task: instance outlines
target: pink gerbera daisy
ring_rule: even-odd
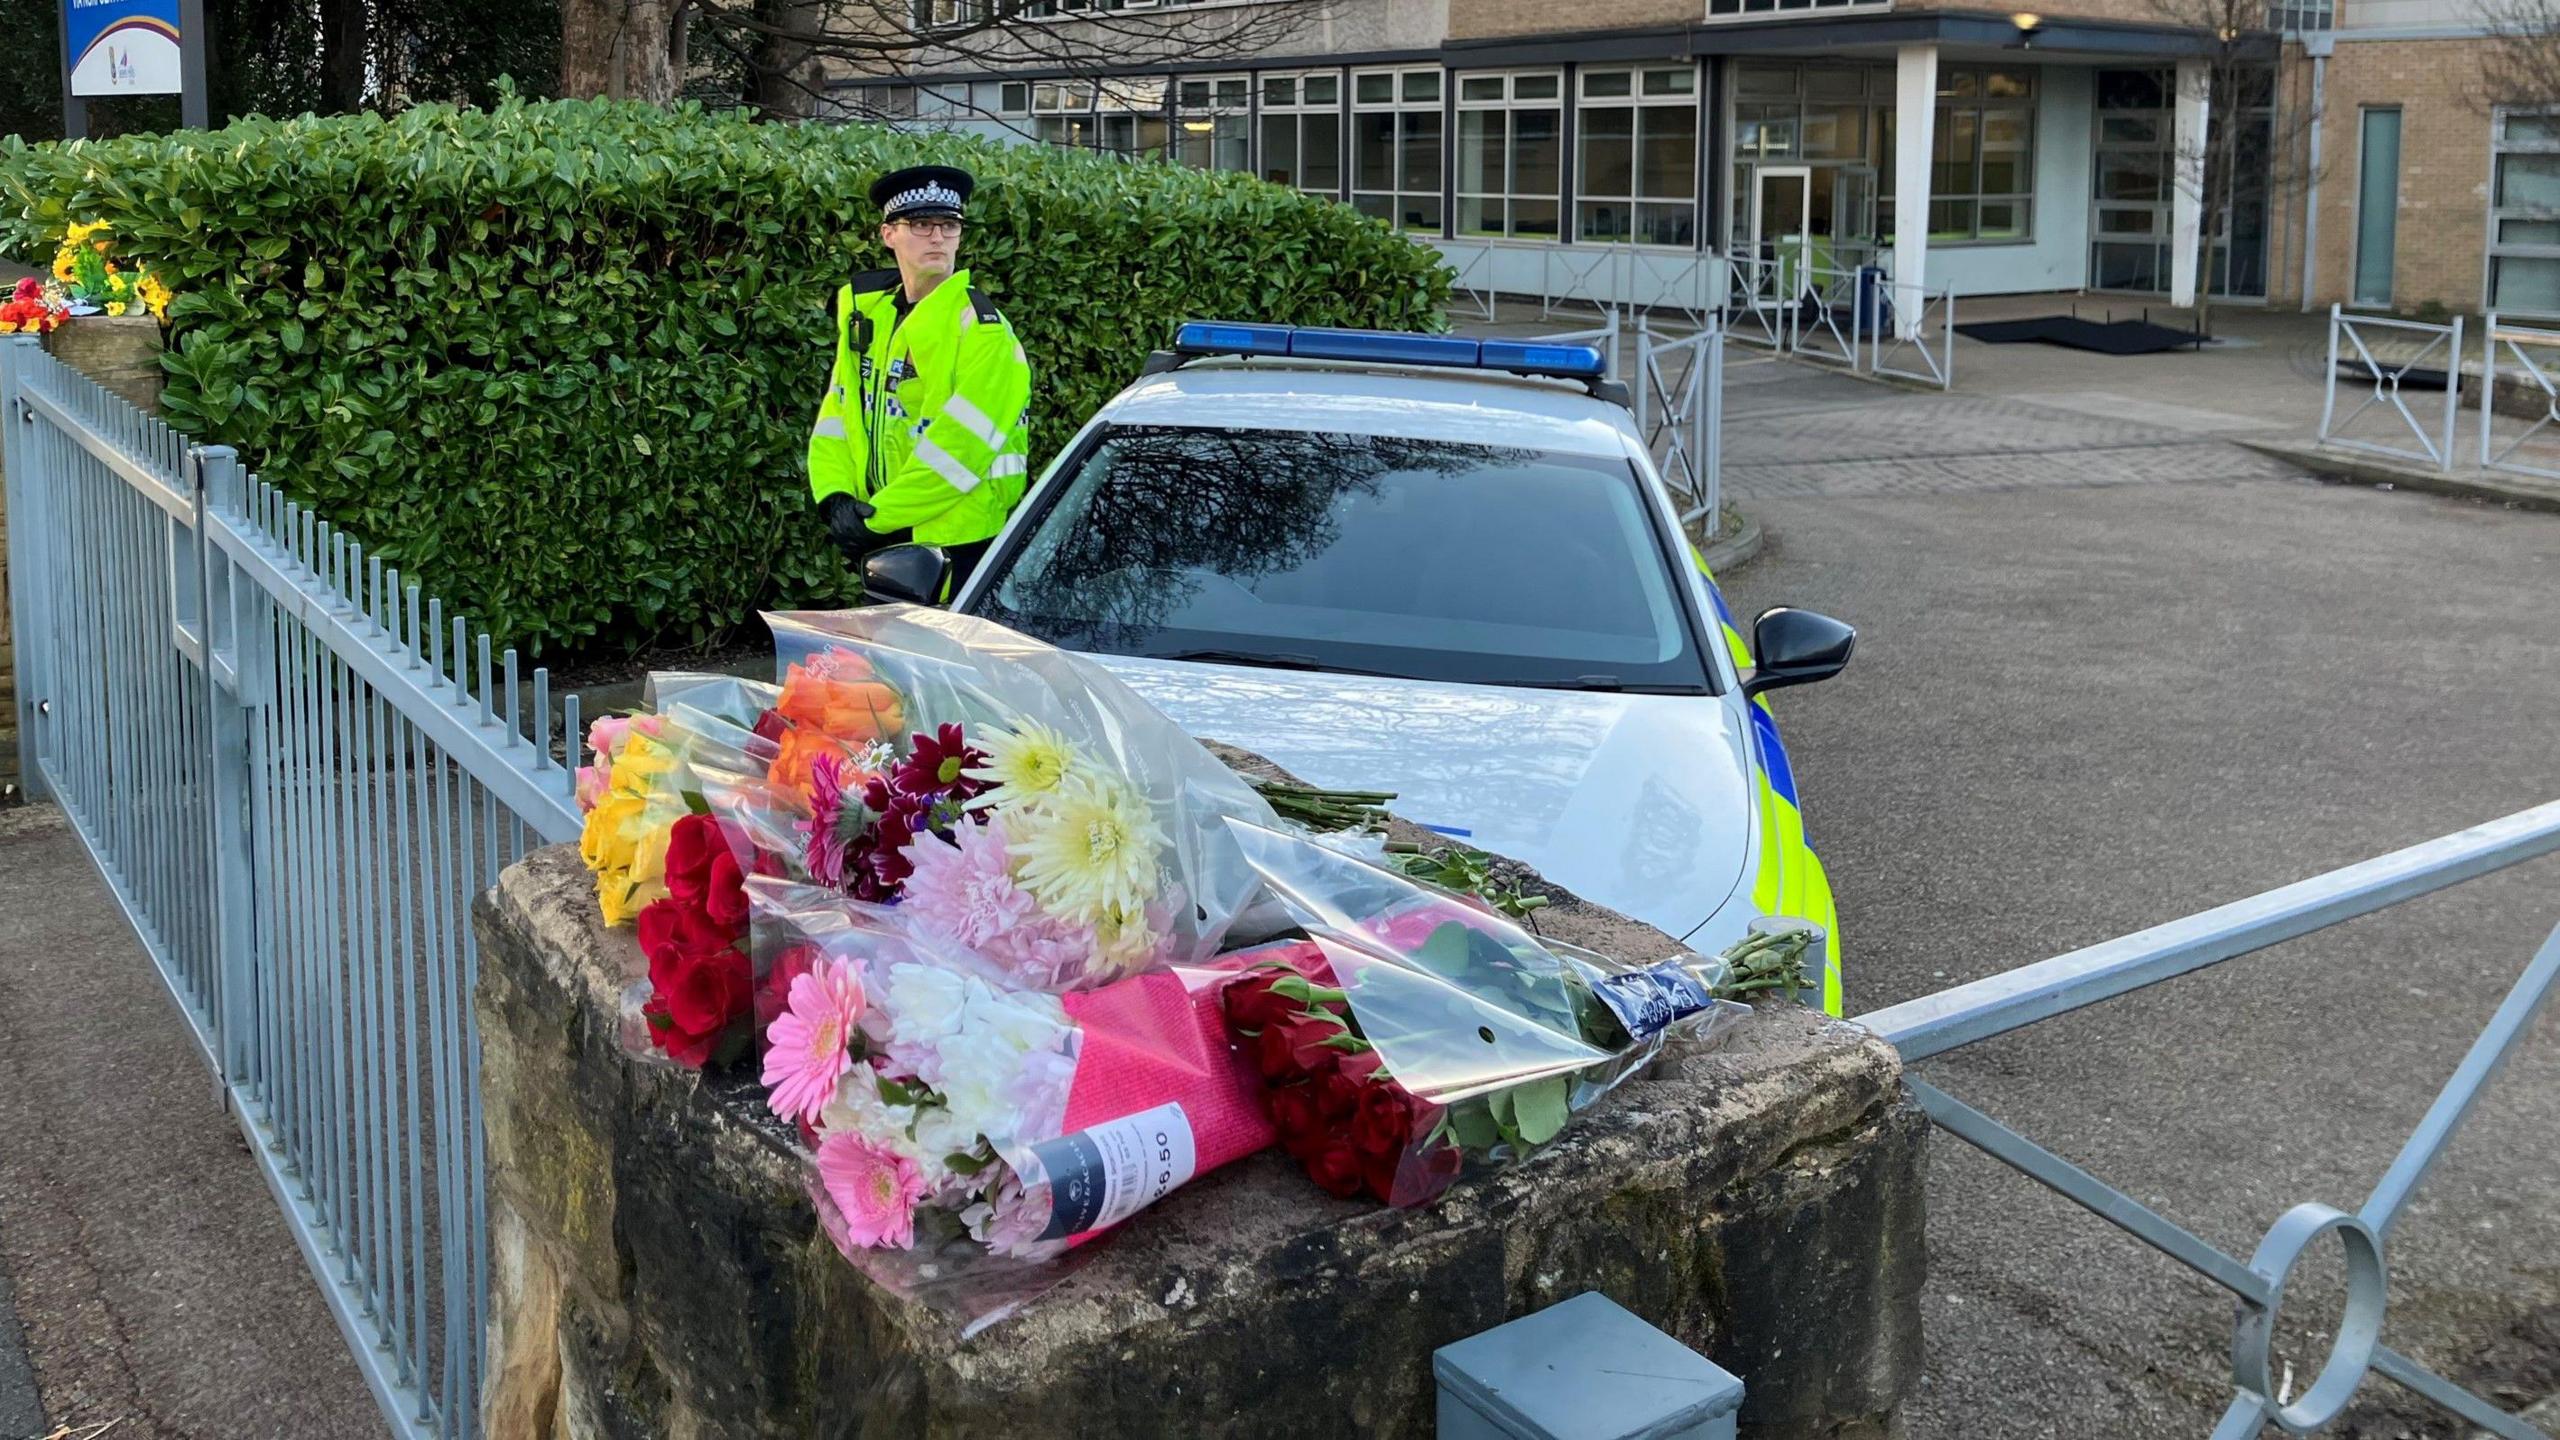
[[[804,858],[814,882],[833,889],[844,885],[848,839],[841,831],[844,806],[844,768],[835,755],[821,755],[811,765],[811,819],[794,823],[805,835]]]
[[[808,972],[790,981],[787,1009],[774,1020],[767,1033],[769,1044],[761,1075],[774,1112],[788,1119],[814,1121],[834,1093],[838,1081],[852,1064],[850,1046],[865,1008],[865,993],[855,966],[840,960],[821,960]]]
[[[902,1249],[913,1243],[913,1209],[927,1190],[922,1174],[910,1160],[852,1133],[840,1132],[822,1137],[815,1160],[822,1185],[841,1216],[850,1242],[867,1248]]]

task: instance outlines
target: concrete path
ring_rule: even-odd
[[[1862,645],[1846,677],[1779,700],[1814,839],[1840,898],[1852,1013],[2112,937],[2560,796],[2552,739],[2560,730],[2560,517],[2290,478],[2238,447],[2134,417],[1964,394],[1878,397],[1865,409],[1759,407],[1728,435],[1729,479],[1773,536],[1768,554],[1726,579],[1739,610],[1802,603],[1859,623]],[[2560,863],[2546,861],[1924,1065],[1922,1073],[2245,1257],[2277,1215],[2306,1198],[2354,1209],[2560,910]],[[1940,1143],[1932,1183],[1927,1386],[1912,1405],[1913,1440],[2203,1436],[2228,1400],[2229,1299],[2109,1227],[1954,1141]],[[2560,1012],[2514,1058],[2396,1236],[2392,1342],[2512,1403],[2560,1388]],[[2341,1434],[2357,1437],[2459,1437],[2468,1431],[2376,1381]],[[2314,1284],[2287,1328],[2297,1387],[2319,1368],[2330,1308]]]
[[[57,810],[36,806],[0,812],[0,1277],[0,1300],[12,1292],[45,1408],[40,1416],[12,1410],[4,1317],[0,1319],[0,1440],[40,1433],[43,1421],[82,1429],[114,1420],[112,1440],[379,1437],[387,1430],[236,1128],[216,1103],[212,1082],[162,983]]]

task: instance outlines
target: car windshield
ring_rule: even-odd
[[[1519,447],[1366,435],[1239,429],[1123,427],[1105,431],[971,609],[1065,648],[1090,652],[1376,674],[1465,683],[1699,691],[1710,684],[1629,461]]]

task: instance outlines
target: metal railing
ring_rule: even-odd
[[[2560,365],[2560,331],[2516,326],[2502,322],[2493,310],[2484,318],[2479,416],[2479,465],[2485,468],[2560,480],[2560,381],[2556,381],[2551,366]],[[2542,411],[2513,434],[2501,437],[2496,434],[2497,399],[2503,349],[2521,391],[2526,385]],[[2539,362],[2535,350],[2544,352]]]
[[[1725,332],[1712,316],[1706,326],[1678,339],[1660,340],[1646,315],[1637,318],[1636,359],[1632,399],[1637,428],[1655,455],[1662,479],[1688,501],[1680,516],[1683,526],[1705,519],[1705,534],[1713,535],[1721,518],[1721,442]]]
[[[1471,237],[1451,238],[1417,237],[1416,242],[1435,250],[1453,271],[1452,308],[1489,323],[1498,322],[1500,301],[1505,297],[1537,304],[1540,319],[1577,307],[1630,312],[1675,311],[1689,324],[1700,324],[1718,309],[1726,289],[1725,258],[1713,253],[1658,249],[1613,242],[1575,244]]]
[[[1724,329],[1735,342],[1785,354],[1792,342],[1793,330],[1790,314],[1794,301],[1782,279],[1782,269],[1775,261],[1735,256],[1728,261],[1722,313]]]
[[[2480,1092],[2560,980],[2560,929],[2555,929],[2512,986],[2366,1200],[2353,1212],[2318,1202],[2298,1204],[2276,1220],[2246,1262],[2223,1251],[2126,1193],[1923,1080],[1909,1083],[1937,1125],[2116,1226],[2237,1297],[2230,1402],[2213,1440],[2249,1440],[2271,1423],[2294,1435],[2318,1431],[2342,1415],[2367,1374],[2378,1372],[2463,1419],[2507,1440],[2552,1440],[2549,1436],[2381,1343],[2388,1293],[2388,1234]],[[2560,850],[2560,801],[2552,803],[2143,931],[1857,1017],[1912,1063],[2287,941]],[[2347,1259],[2348,1299],[2323,1366],[2298,1398],[2271,1371],[2276,1314],[2294,1270],[2314,1241],[2335,1234]]]
[[[2348,315],[2335,303],[2330,310],[2323,414],[2317,438],[2323,444],[2431,463],[2446,471],[2451,468],[2456,436],[2463,322],[2460,316],[2443,325],[2381,317]],[[2347,357],[2370,389],[2343,417],[2338,415],[2342,355]],[[2403,385],[2414,382],[2420,389],[2442,385],[2442,402],[2422,402],[2428,414],[2423,420],[2402,398]],[[2398,423],[2384,425],[2385,439],[2346,434],[2362,416],[2388,411]],[[2388,361],[2377,353],[2377,347],[2397,353]]]
[[[1855,372],[1864,368],[1863,343],[1863,312],[1869,304],[1858,272],[1816,265],[1801,266],[1802,279],[1797,296],[1790,306],[1791,352],[1807,360],[1839,366]]]
[[[0,372],[21,743],[31,796],[57,801],[141,939],[212,1069],[368,1384],[397,1435],[474,1436],[489,1272],[471,901],[528,848],[578,834],[572,772],[550,756],[548,673],[536,669],[525,697],[512,650],[493,658],[488,637],[243,468],[228,448],[195,446],[21,338],[0,343]]]
[[[1873,374],[1917,381],[1951,390],[1954,370],[1955,297],[1951,286],[1934,292],[1880,278],[1876,290],[1890,321],[1881,320],[1871,329],[1869,370]]]

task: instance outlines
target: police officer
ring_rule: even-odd
[[[892,172],[872,186],[869,197],[882,214],[880,237],[897,261],[897,269],[861,273],[840,289],[836,305],[837,345],[830,381],[811,434],[807,462],[813,496],[829,535],[851,561],[905,538],[946,549],[952,560],[953,589],[973,569],[1027,487],[1025,416],[1031,376],[1023,349],[999,312],[970,286],[968,271],[955,268],[973,177],[955,167],[928,165]]]

